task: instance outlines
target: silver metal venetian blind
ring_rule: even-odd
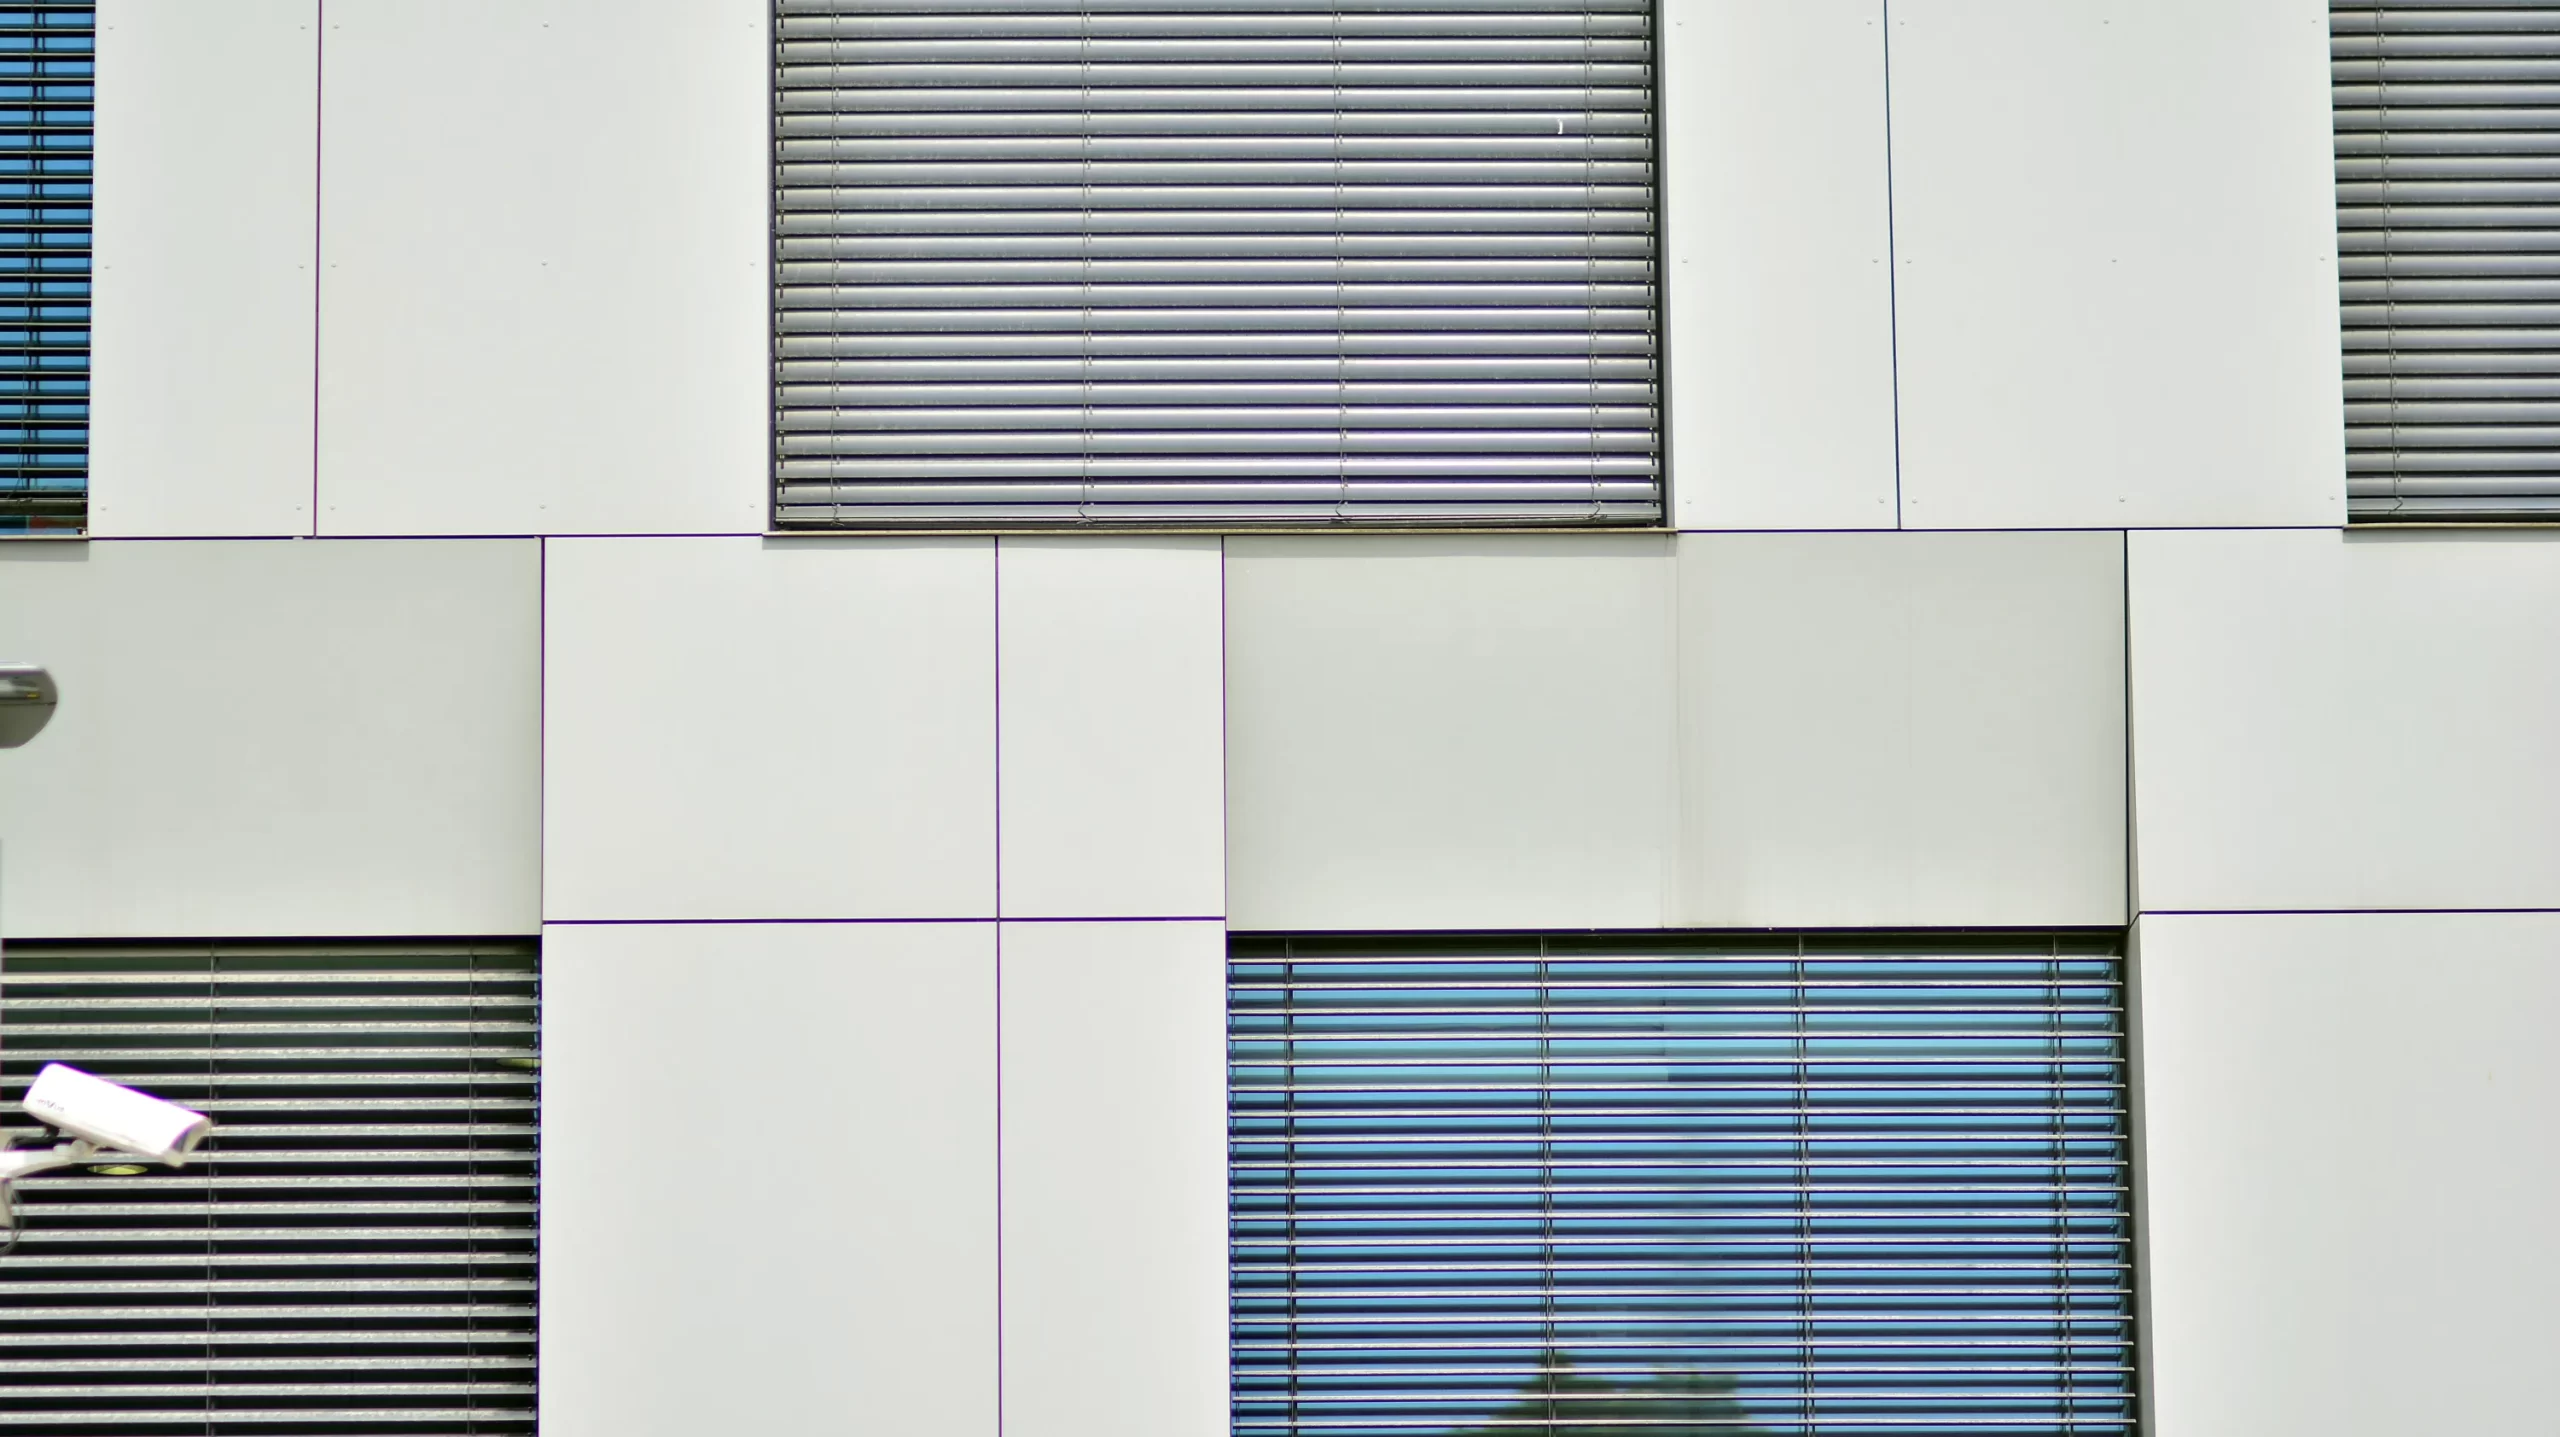
[[[776,0],[775,521],[784,527],[1113,523],[1616,523],[1659,517],[1651,0]]]
[[[2331,21],[2347,380],[2350,515],[2359,519],[2456,520],[2560,518],[2560,2],[2505,0],[2331,0]]]
[[[2122,967],[2113,936],[1669,935],[1553,938],[1237,938],[1230,955],[1234,1431],[1247,1437],[1670,1433],[2131,1433],[2135,1416]]]
[[[0,1431],[14,1434],[531,1433],[534,1420],[537,962],[529,944],[370,943],[325,945],[9,945],[0,974],[0,1098],[14,1142],[39,1139],[17,1103],[38,1066],[60,1060],[207,1111],[217,1128],[185,1169],[50,1174],[20,1185],[23,1240],[0,1264]]]

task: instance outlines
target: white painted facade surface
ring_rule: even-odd
[[[9,936],[120,937],[467,934],[526,932],[540,919],[540,546],[535,542],[209,540],[0,545],[0,650],[43,656],[64,690],[59,718],[0,770],[0,898]]]
[[[345,0],[327,9],[319,178],[318,532],[326,535],[753,534],[762,530],[768,297],[768,7],[758,0]]]
[[[1680,778],[1683,809],[1680,923],[1724,927],[1952,927],[2114,925],[2125,920],[2125,790],[2122,535],[2114,533],[1985,532],[1937,534],[1720,534],[1680,536]]]
[[[2137,932],[2142,1196],[2150,1409],[2155,1431],[2213,1437],[2276,1432],[2532,1431],[2560,1321],[2545,1296],[2560,1275],[2560,1243],[2547,1219],[2560,1164],[2547,1140],[2560,1071],[2550,1033],[2560,1018],[2560,912],[2145,915]]]
[[[99,91],[95,122],[99,174],[95,213],[91,533],[102,538],[313,535],[320,31],[319,0],[100,0],[97,43],[101,70],[127,78]]]
[[[1891,7],[1896,336],[1904,528],[2334,525],[2343,521],[2343,409],[2326,5],[2311,0],[1907,0]]]
[[[542,1417],[554,1433],[834,1430],[1210,1437],[1224,1420],[1223,930],[2138,925],[2147,1397],[2157,1435],[2539,1431],[2549,1121],[2560,1076],[2543,1054],[2560,965],[2560,532],[2345,534],[2323,7],[2093,0],[1665,0],[1663,145],[1671,525],[1646,534],[765,537],[766,7],[756,0],[327,5],[265,0],[105,0],[102,52],[170,89],[102,93],[94,537],[0,545],[0,657],[50,663],[67,693],[53,729],[0,761],[0,934],[12,938],[537,934],[546,941]],[[676,1186],[629,1173],[625,1105],[658,1137],[835,1130],[788,1179],[709,1163]],[[800,1095],[745,1133],[695,1078],[707,1054]]]
[[[1667,378],[1673,521],[1679,529],[1889,529],[1897,527],[1893,253],[1885,0],[1692,0],[1662,7],[1660,128],[1663,166],[1663,269],[1668,325],[1685,340]]]
[[[988,538],[794,541],[696,537],[550,540],[545,589],[545,918],[557,921],[994,918],[995,912],[995,546]]]
[[[1657,535],[1376,536],[1229,539],[1227,614],[1228,857],[1233,921],[1241,929],[1660,927],[1670,915],[1675,827],[1676,691],[1672,541]]]
[[[892,1430],[972,1434],[996,1431],[998,1158],[997,943],[993,924],[569,924],[544,931],[544,1186],[541,1425],[550,1433],[588,1434],[810,1426],[857,1396],[864,1420]],[[643,1173],[639,1153],[660,1153],[667,1166]],[[718,1080],[706,1079],[701,1054],[718,1054]]]
[[[2560,909],[2560,761],[2551,742],[2560,725],[2560,637],[2560,531],[2346,533],[2304,531],[2137,533],[2129,545],[2134,751],[2139,809],[2142,907],[2151,911]]]

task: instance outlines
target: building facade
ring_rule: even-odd
[[[65,694],[51,730],[0,761],[0,934],[22,953],[442,943],[539,956],[538,1349],[504,1348],[551,1437],[763,1430],[1153,1437],[1278,1428],[1242,1407],[1248,990],[1279,941],[1660,943],[2070,941],[2122,959],[2123,1267],[2126,1384],[2161,1437],[2542,1430],[2560,1059],[2560,534],[2535,524],[2380,523],[2401,493],[2396,376],[2340,357],[2373,315],[2341,304],[2341,207],[2362,204],[2340,142],[2351,52],[2321,0],[1667,0],[1650,15],[1658,520],[1506,529],[1286,521],[809,527],[777,520],[777,29],[767,0],[100,0],[86,528],[0,542],[0,658],[48,664]],[[1855,1406],[1744,1414],[1765,1431],[1858,1431]],[[1462,1407],[1404,1423],[1373,1412],[1329,1431],[1454,1430],[1502,1416]],[[2122,1402],[2071,1430],[2126,1431]]]

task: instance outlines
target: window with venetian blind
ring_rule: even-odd
[[[17,1183],[20,1234],[0,1266],[0,1432],[46,1437],[184,1433],[244,1437],[323,1433],[502,1434],[534,1431],[539,967],[533,945],[515,941],[325,943],[12,943],[0,957],[0,1121],[18,1146],[49,1141],[18,1105],[39,1067],[59,1061],[182,1103],[212,1116],[216,1128],[183,1168],[107,1161]]]
[[[0,8],[0,533],[79,532],[86,518],[95,0],[17,0]]]
[[[2360,521],[2560,520],[2560,3],[2425,3],[2330,0],[2347,395],[2350,515]]]
[[[1123,525],[1623,524],[1660,518],[1653,0],[776,0],[773,518],[780,527]]]
[[[1230,962],[1233,1429],[1243,1437],[1603,1437],[1607,1434],[2132,1433],[2136,1415],[2123,963],[2116,934],[2069,932],[1237,937]]]

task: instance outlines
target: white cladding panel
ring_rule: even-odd
[[[1663,7],[1661,119],[1671,519],[1677,528],[1892,529],[1896,524],[1892,289],[1883,0],[1701,0]]]
[[[1200,1437],[1224,1431],[1228,1414],[1225,930],[1219,923],[1008,923],[1002,926],[1003,1413],[1007,1437]]]
[[[995,611],[993,541],[984,538],[766,539],[718,537],[548,540],[546,618],[545,916],[554,919],[992,918],[995,914]]]
[[[552,926],[544,933],[540,1420],[552,1437],[675,1437],[680,1434],[859,1430],[995,1437],[997,1404],[997,1076],[994,924]]]
[[[2068,924],[2120,922],[2125,912],[2123,562],[2119,535],[1679,535],[1672,563],[1649,537],[1229,541],[1230,854],[1234,925],[1240,928]]]
[[[2526,1433],[2550,1429],[2549,1358],[2560,1346],[2560,1235],[2549,1219],[2560,1163],[2549,1137],[2560,1090],[2560,915],[2145,916],[2139,927],[2137,969],[2149,1423],[2173,1437],[2261,1437],[2272,1432],[2387,1437],[2416,1432]]]
[[[2123,540],[2117,533],[1683,535],[1679,545],[1682,762],[1686,811],[1682,921],[1705,926],[2071,925],[2122,922],[2126,906]]]
[[[2560,535],[2536,532],[2298,532],[2134,534],[2129,543],[2138,906],[2150,910],[2560,908],[2560,652]]]
[[[1078,536],[1002,539],[998,549],[1001,908],[1012,917],[1218,916],[1224,913],[1223,793],[1222,550],[1216,537],[1152,539]]]
[[[1240,537],[1227,543],[1229,917],[1238,929],[1650,927],[1665,921],[1675,839],[1673,597],[1670,542],[1662,536]]]
[[[12,937],[223,937],[532,933],[539,909],[539,557],[533,542],[205,540],[0,547],[0,656],[49,665],[63,689],[58,717],[30,746],[0,756],[1,931]]]
[[[317,0],[103,0],[98,9],[90,533],[103,537],[298,535],[312,532],[319,33]]]
[[[1908,528],[2333,525],[2344,520],[2344,434],[2326,6],[2319,0],[1961,0],[1896,6],[1892,19],[1892,110],[1903,522]]]
[[[755,533],[766,527],[770,51],[766,0],[342,0],[328,9],[321,203],[320,530],[327,533]]]

